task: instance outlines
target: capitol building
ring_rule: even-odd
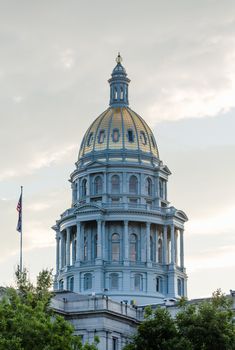
[[[121,350],[135,330],[141,317],[141,311],[144,305],[153,305],[187,296],[187,278],[184,262],[184,223],[188,220],[186,214],[170,204],[167,188],[170,171],[160,158],[158,144],[152,131],[142,117],[129,107],[129,86],[130,80],[122,63],[122,57],[118,55],[111,77],[108,81],[110,85],[110,96],[109,107],[95,119],[84,135],[74,170],[70,177],[72,193],[72,205],[60,215],[53,227],[56,233],[56,270],[54,286],[55,291],[54,308],[74,324],[76,332],[85,341],[91,341],[96,333],[100,339],[100,350]]]

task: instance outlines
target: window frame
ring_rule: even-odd
[[[127,136],[128,142],[133,143],[135,140],[134,132],[133,129],[129,128],[127,131]]]
[[[120,192],[121,185],[120,176],[117,174],[113,174],[111,177],[111,193],[114,194],[119,194]],[[118,179],[118,182],[116,183],[113,182],[114,177],[116,179]]]
[[[91,290],[92,288],[92,274],[88,272],[89,273],[85,273],[84,276],[84,282],[83,289],[86,290]]]
[[[136,175],[132,174],[129,178],[129,194],[132,194],[137,195],[138,193],[138,186],[139,182],[138,181],[138,177]],[[131,183],[131,179],[132,181],[134,178],[136,182],[134,183],[136,184]],[[135,190],[134,188],[135,185]]]

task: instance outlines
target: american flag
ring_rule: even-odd
[[[17,226],[16,229],[17,231],[21,233],[22,229],[22,193],[21,193],[16,209],[18,212],[19,213]]]

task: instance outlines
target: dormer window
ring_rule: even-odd
[[[101,130],[99,133],[98,139],[98,143],[102,144],[104,142],[105,134],[105,130]]]
[[[93,138],[93,132],[91,132],[88,137],[87,144],[87,146],[91,146],[91,145]]]
[[[129,129],[127,134],[128,138],[129,143],[130,142],[134,142],[134,137],[133,130],[131,129]]]
[[[147,140],[146,135],[143,131],[140,131],[140,138],[143,145],[146,145],[147,144]]]
[[[156,147],[156,145],[153,135],[151,135],[151,139],[152,145],[155,149]]]
[[[119,140],[120,134],[118,129],[113,129],[113,135],[112,133],[113,142],[118,142]]]

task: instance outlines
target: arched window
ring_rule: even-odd
[[[137,236],[135,234],[131,234],[130,239],[130,260],[132,261],[136,261],[137,259]]]
[[[111,192],[114,193],[120,193],[120,179],[118,175],[113,175],[111,179]]]
[[[132,175],[129,180],[129,193],[133,194],[137,194],[138,192],[138,180],[136,176]]]
[[[84,236],[84,260],[88,260],[88,245],[87,236]]]
[[[158,241],[158,262],[161,263],[163,262],[162,253],[162,241],[160,238]]]
[[[156,292],[158,292],[162,293],[163,289],[162,277],[157,277],[156,280]]]
[[[111,290],[115,290],[119,289],[119,277],[117,273],[111,273],[110,276],[110,288]]]
[[[64,284],[63,280],[60,280],[59,283],[59,290],[63,290],[64,288]]]
[[[101,176],[96,176],[94,182],[94,194],[101,194],[102,192],[102,186],[103,188],[102,180]]]
[[[112,248],[111,246],[112,261],[119,261],[120,259],[120,239],[119,234],[114,233],[112,236]]]
[[[152,180],[149,178],[147,178],[146,181],[146,192],[148,196],[151,196],[152,194]]]
[[[183,296],[184,294],[183,288],[184,290],[183,285],[183,280],[181,279],[177,279],[177,292],[179,296]]]
[[[163,184],[162,180],[159,180],[159,194],[160,198],[163,198]]]
[[[124,96],[123,87],[121,87],[120,90],[120,99],[123,100]]]
[[[90,273],[86,273],[84,276],[84,290],[87,290],[92,289],[92,274]]]
[[[74,289],[74,277],[72,276],[73,277],[68,277],[68,288],[67,289],[71,291],[75,290]]]
[[[87,193],[87,181],[88,180],[84,179],[82,181],[82,197],[86,197]]]
[[[143,289],[143,279],[141,274],[135,274],[134,277],[134,289],[138,291],[144,290]]]
[[[117,91],[117,90],[118,89],[114,88],[114,99],[117,100],[117,94],[118,96]]]

